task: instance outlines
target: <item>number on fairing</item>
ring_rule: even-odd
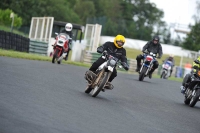
[[[110,66],[108,66],[108,70],[112,72],[113,72],[113,68]]]

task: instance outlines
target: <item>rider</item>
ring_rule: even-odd
[[[159,54],[158,59],[159,59],[161,58],[163,53],[162,51],[162,47],[160,43],[159,42],[159,38],[158,36],[154,36],[152,40],[148,42],[147,43],[143,48],[142,52],[145,52],[146,49],[149,53],[152,52],[155,54],[159,53],[157,54]],[[144,56],[140,54],[140,56],[139,54],[136,58],[137,62],[137,65],[136,72],[139,72],[141,65],[141,59],[144,59]],[[153,67],[152,68],[149,72],[149,78],[153,77],[152,76],[152,74],[157,67],[158,69],[159,64],[157,60],[156,59],[153,63]]]
[[[122,35],[117,35],[114,40],[114,42],[105,42],[103,45],[98,47],[97,50],[98,53],[108,53],[106,54],[111,55],[121,60],[122,64],[123,68],[128,71],[129,69],[129,67],[127,61],[126,55],[126,51],[123,47],[123,46],[125,42],[125,37]],[[101,64],[105,62],[106,60],[101,57],[96,60],[89,69],[89,71],[86,71],[85,75],[85,79],[89,81],[90,79],[87,77],[92,77],[92,76]],[[111,81],[117,76],[117,72],[115,67],[113,71],[113,72],[108,81],[105,87],[107,89],[113,89],[113,84],[112,86]]]
[[[68,23],[66,24],[64,29],[60,31],[60,33],[64,33],[69,35],[71,39],[73,37],[72,28],[73,30],[73,25],[70,23]],[[68,52],[66,56],[67,57],[64,57],[65,60],[69,59],[68,58],[69,53],[71,49],[72,40],[70,39],[68,43],[69,47],[68,45]],[[55,44],[54,45],[55,47]]]
[[[198,69],[200,69],[200,56],[195,60],[194,61],[192,67],[193,69],[190,73],[186,74],[183,80],[182,85],[180,88],[181,89],[181,93],[183,93],[184,94],[186,89],[188,86],[187,85],[191,82],[194,77],[195,79],[195,74]]]
[[[169,76],[170,78],[173,71],[173,67],[175,66],[175,62],[174,55],[171,54],[170,56],[165,59],[164,64],[168,61],[171,61],[172,63],[171,65],[170,76]]]

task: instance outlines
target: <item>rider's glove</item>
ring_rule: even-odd
[[[159,59],[162,57],[160,56],[156,57]]]
[[[102,54],[105,56],[109,54],[108,53],[105,49]]]
[[[101,46],[97,48],[97,52],[99,53],[103,53],[104,48],[102,47],[104,46]]]
[[[129,67],[127,63],[123,62],[121,64],[124,68],[124,69],[128,71],[129,69]]]

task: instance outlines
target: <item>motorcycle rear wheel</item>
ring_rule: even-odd
[[[85,93],[89,94],[92,90],[93,89],[89,86],[87,86],[85,92]]]

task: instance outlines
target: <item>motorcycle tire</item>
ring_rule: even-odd
[[[163,71],[160,78],[163,79],[164,79],[165,75],[165,72]]]
[[[185,97],[184,102],[187,106],[188,105],[190,104],[190,100],[192,100]]]
[[[200,94],[200,89],[199,89],[195,91],[195,93],[194,97],[192,97],[189,105],[190,107],[194,107],[197,102],[198,102]]]
[[[148,68],[147,67],[143,67],[143,68],[139,76],[139,81],[143,81],[143,80],[145,76],[145,74]]]
[[[53,63],[55,63],[55,59],[56,59],[59,51],[60,50],[56,49],[53,55],[52,62]]]
[[[92,97],[96,97],[103,88],[104,86],[107,82],[109,77],[110,77],[111,73],[109,71],[106,75],[105,77],[104,75],[104,77],[99,85],[100,86],[95,86],[99,88],[95,89],[94,87]],[[95,90],[96,90],[96,91],[95,92]]]

